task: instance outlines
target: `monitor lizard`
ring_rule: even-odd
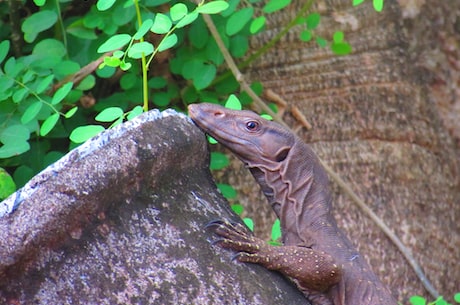
[[[205,132],[232,151],[250,170],[280,220],[283,246],[273,246],[254,236],[243,225],[231,223],[225,220],[214,221],[209,224],[221,238],[217,241],[220,246],[237,251],[236,259],[241,262],[258,263],[271,270],[276,270],[291,278],[308,299],[315,305],[397,305],[396,300],[373,272],[368,264],[337,225],[332,213],[331,197],[328,185],[329,181],[326,173],[312,149],[294,134],[279,124],[262,118],[254,112],[243,110],[231,110],[218,105],[202,103],[189,105],[189,114],[193,121]]]

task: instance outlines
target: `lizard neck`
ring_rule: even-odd
[[[325,172],[312,150],[298,139],[291,149],[287,158],[275,167],[269,167],[262,164],[253,165],[248,164],[252,173],[280,220],[283,233],[283,241],[285,245],[299,245],[310,246],[316,242],[308,236],[315,236],[328,227],[336,228],[335,221],[331,214],[331,206],[328,188],[329,181]]]

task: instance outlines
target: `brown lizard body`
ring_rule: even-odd
[[[314,305],[397,305],[396,301],[376,276],[348,239],[338,227],[331,213],[331,200],[327,175],[313,151],[302,140],[280,125],[262,118],[253,112],[232,110],[214,104],[194,104],[189,106],[189,114],[198,126],[236,154],[248,167],[259,184],[280,220],[281,225],[283,246],[272,246],[253,236],[242,225],[234,225],[227,222],[213,222],[217,234],[221,235],[220,245],[239,252],[237,259],[242,262],[258,263],[272,270],[277,270],[292,278]]]

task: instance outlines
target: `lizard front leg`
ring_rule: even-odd
[[[336,264],[334,259],[329,254],[309,248],[297,246],[273,246],[266,243],[265,241],[254,236],[241,224],[232,224],[227,221],[215,221],[210,223],[207,227],[215,227],[215,233],[222,237],[215,242],[221,246],[238,252],[236,259],[241,262],[255,263],[260,264],[269,269],[278,271],[293,279],[304,292],[310,291],[322,292],[326,290],[331,286],[339,282],[342,274],[342,269]]]

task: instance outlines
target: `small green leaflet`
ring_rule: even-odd
[[[252,231],[254,231],[254,224],[252,219],[250,218],[243,218],[243,221],[248,228]]]
[[[139,28],[137,32],[134,34],[133,39],[138,40],[142,38],[150,29],[153,25],[153,20],[151,19],[146,19]]]
[[[291,0],[270,0],[262,9],[264,13],[272,13],[280,10],[284,8],[290,4],[291,2]]]
[[[96,6],[99,11],[104,11],[110,9],[112,7],[116,0],[98,0]]]
[[[217,170],[221,169],[225,167],[229,164],[229,160],[227,156],[225,154],[218,152],[211,152],[210,165],[210,169],[213,170]]]
[[[62,87],[57,90],[52,99],[51,104],[54,105],[55,105],[62,101],[68,94],[72,88],[73,84],[73,82],[69,82],[65,84]]]
[[[36,101],[27,107],[25,111],[21,117],[21,122],[22,124],[26,124],[33,120],[38,114],[40,111],[43,105],[44,104],[40,101]]]
[[[168,49],[172,47],[177,43],[178,39],[176,34],[171,34],[163,39],[159,45],[158,47],[158,51],[161,52]]]
[[[136,43],[131,46],[128,51],[128,56],[131,58],[138,59],[142,58],[142,55],[147,56],[153,53],[154,49],[153,45],[150,43],[145,41],[143,42]]]
[[[96,121],[101,122],[111,122],[120,118],[121,117],[123,117],[123,111],[121,108],[117,107],[108,107],[101,111],[95,118]]]
[[[104,127],[99,125],[89,125],[85,126],[81,126],[74,129],[71,133],[69,137],[72,142],[79,144],[77,143],[82,143],[96,135],[101,132],[104,131]]]
[[[224,106],[227,108],[235,110],[242,110],[242,106],[241,103],[237,97],[233,94],[231,94],[228,98]]]
[[[216,14],[221,12],[225,10],[229,7],[229,4],[225,1],[211,1],[213,2],[209,2],[197,7],[195,11],[202,14]]]
[[[170,10],[170,16],[173,22],[177,21],[181,19],[185,16],[187,15],[188,11],[187,7],[185,4],[181,3],[176,3],[178,4],[173,5]]]
[[[5,40],[0,43],[0,63],[5,59],[8,53],[10,46],[10,42],[7,40]]]
[[[98,48],[97,52],[99,53],[103,53],[116,50],[124,46],[130,42],[131,40],[131,36],[127,34],[118,34],[111,37]]]
[[[40,129],[40,135],[42,136],[46,136],[54,127],[58,121],[60,116],[59,113],[54,113],[45,120],[42,125]]]
[[[157,14],[156,14],[154,22],[152,28],[151,26],[151,31],[157,34],[165,34],[169,32],[172,26],[172,21],[167,15],[159,13]]]

